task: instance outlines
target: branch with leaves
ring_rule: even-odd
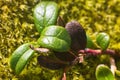
[[[111,56],[110,61],[111,67],[111,71],[108,66],[101,64],[96,68],[96,76],[97,80],[114,80],[115,73],[117,69],[114,58],[119,57],[119,56],[116,51],[109,49],[107,49],[109,45],[110,41],[110,38],[108,34],[103,32],[97,34],[96,41],[97,46],[99,46],[100,47],[93,48],[94,43],[93,43],[91,38],[86,33],[81,24],[76,21],[72,21],[65,24],[64,20],[59,16],[59,8],[55,2],[47,1],[43,1],[45,2],[41,2],[35,6],[34,11],[34,20],[36,28],[40,35],[40,36],[37,41],[38,42],[34,42],[26,43],[17,48],[13,53],[10,60],[10,66],[13,71],[17,74],[20,74],[21,72],[24,68],[27,63],[34,54],[35,52],[39,53],[37,59],[38,63],[42,66],[49,69],[55,70],[62,69],[63,71],[62,77],[61,80],[66,80],[66,74],[68,70],[74,66],[79,63],[83,63],[85,57],[96,56],[104,54],[110,55]]]

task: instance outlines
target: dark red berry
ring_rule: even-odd
[[[85,49],[86,47],[87,42],[86,33],[81,24],[80,24],[76,21],[72,21],[68,23],[67,23],[65,27],[69,34],[70,34],[72,42],[71,43],[71,49],[76,52],[77,52],[82,49]]]

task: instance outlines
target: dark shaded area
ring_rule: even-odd
[[[76,57],[76,56],[68,52],[54,52],[55,56],[59,59],[63,61],[69,62],[73,61]]]
[[[77,52],[82,49],[85,49],[86,47],[87,42],[86,33],[81,24],[80,24],[76,21],[72,21],[68,23],[67,23],[65,27],[68,32],[69,33],[71,37],[71,42],[72,40],[71,45],[71,49],[76,52]]]
[[[64,63],[56,59],[52,58],[51,58],[48,56],[42,56],[42,55],[37,58],[39,64],[44,67],[50,69],[55,70],[64,68],[67,64]]]

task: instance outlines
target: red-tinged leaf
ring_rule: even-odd
[[[37,59],[40,65],[46,68],[54,70],[60,69],[65,67],[67,64],[60,61],[54,58],[52,58],[48,56],[42,56],[42,55],[37,58]]]

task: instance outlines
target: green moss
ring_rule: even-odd
[[[23,43],[34,41],[39,37],[38,33],[35,28],[33,20],[32,8],[41,0],[0,0],[0,48],[0,79],[5,80],[11,79],[16,80],[51,80],[51,78],[54,80],[59,77],[60,77],[61,73],[60,71],[52,71],[44,69],[39,66],[36,61],[36,57],[27,65],[25,69],[21,75],[15,75],[11,70],[9,66],[9,59],[13,51],[19,46]],[[72,20],[76,20],[82,24],[86,31],[88,35],[89,35],[94,38],[96,35],[96,33],[103,31],[108,33],[110,35],[111,41],[109,48],[116,49],[114,50],[120,51],[120,36],[119,38],[120,32],[120,5],[120,1],[118,0],[108,0],[110,1],[104,0],[97,0],[99,1],[93,0],[52,0],[58,3],[61,9],[60,14],[64,19],[66,23],[67,22]],[[80,80],[77,78],[81,78],[84,80],[90,80],[92,76],[92,80],[96,80],[94,75],[94,71],[95,69],[97,64],[100,63],[99,58],[95,58],[97,59],[95,61],[93,57],[89,58],[91,59],[87,59],[89,64],[83,65],[82,69],[82,65],[78,65],[68,72],[67,75],[68,80],[74,79],[75,80]]]

